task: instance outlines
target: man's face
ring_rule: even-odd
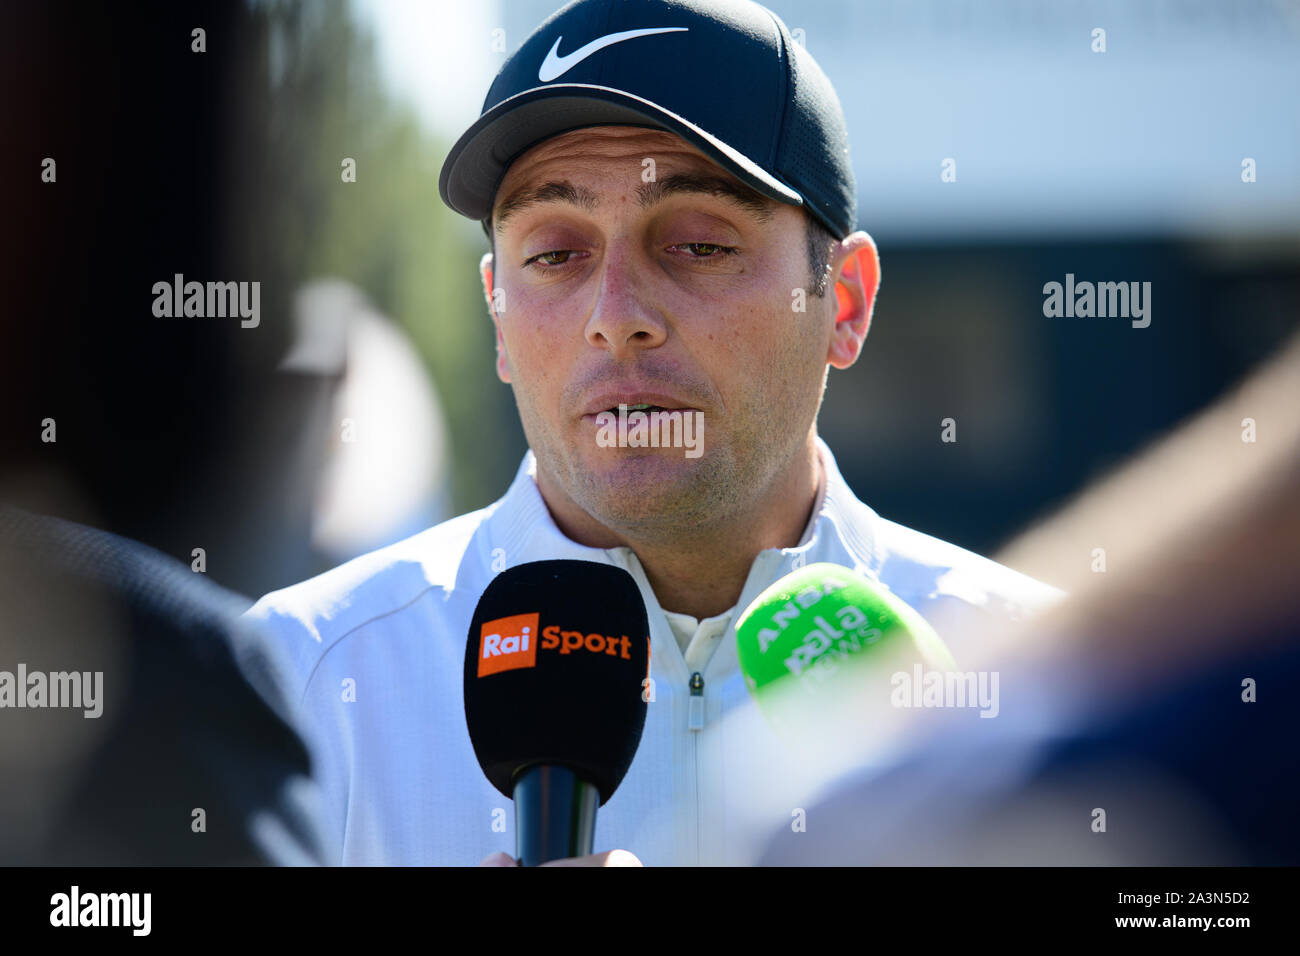
[[[484,259],[485,291],[497,293],[498,375],[513,386],[525,434],[538,459],[539,477],[609,529],[625,533],[678,533],[744,514],[772,491],[808,440],[821,399],[835,324],[835,295],[807,298],[806,311],[795,310],[796,289],[806,289],[809,281],[804,213],[795,207],[763,199],[683,140],[666,132],[628,127],[599,127],[573,131],[540,143],[513,163],[497,191],[494,213],[495,261]],[[638,402],[703,414],[702,455],[689,458],[682,447],[601,447],[596,412]],[[720,185],[748,195],[740,201]]]

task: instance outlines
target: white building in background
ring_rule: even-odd
[[[295,299],[295,343],[280,369],[341,377],[332,399],[323,460],[313,507],[312,546],[332,566],[414,534],[451,517],[448,430],[433,382],[412,341],[396,323],[378,313],[357,288],[343,280],[316,280],[302,288]]]

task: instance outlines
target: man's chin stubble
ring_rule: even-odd
[[[718,474],[718,461],[694,460],[688,465],[658,462],[649,457],[641,459],[642,467],[631,461],[626,468],[594,473],[582,468],[571,474],[570,498],[597,521],[624,537],[646,540],[678,541],[708,533],[711,528],[726,524],[736,503],[735,488]]]

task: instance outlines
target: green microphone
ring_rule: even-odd
[[[841,717],[858,702],[887,702],[889,673],[921,663],[933,670],[956,670],[956,663],[942,639],[919,613],[882,584],[839,564],[815,563],[791,572],[764,590],[740,615],[736,627],[738,660],[747,685],[767,721],[782,731],[798,736],[812,725]]]

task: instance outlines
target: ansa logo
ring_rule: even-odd
[[[486,622],[481,626],[481,634],[477,676],[481,677],[507,670],[535,667],[538,642],[539,613],[510,616]],[[562,630],[558,625],[550,625],[541,633],[541,648],[549,650],[558,649],[561,655],[567,655],[577,650],[630,659],[631,639],[625,635],[618,638],[597,633],[585,634],[579,631]]]

